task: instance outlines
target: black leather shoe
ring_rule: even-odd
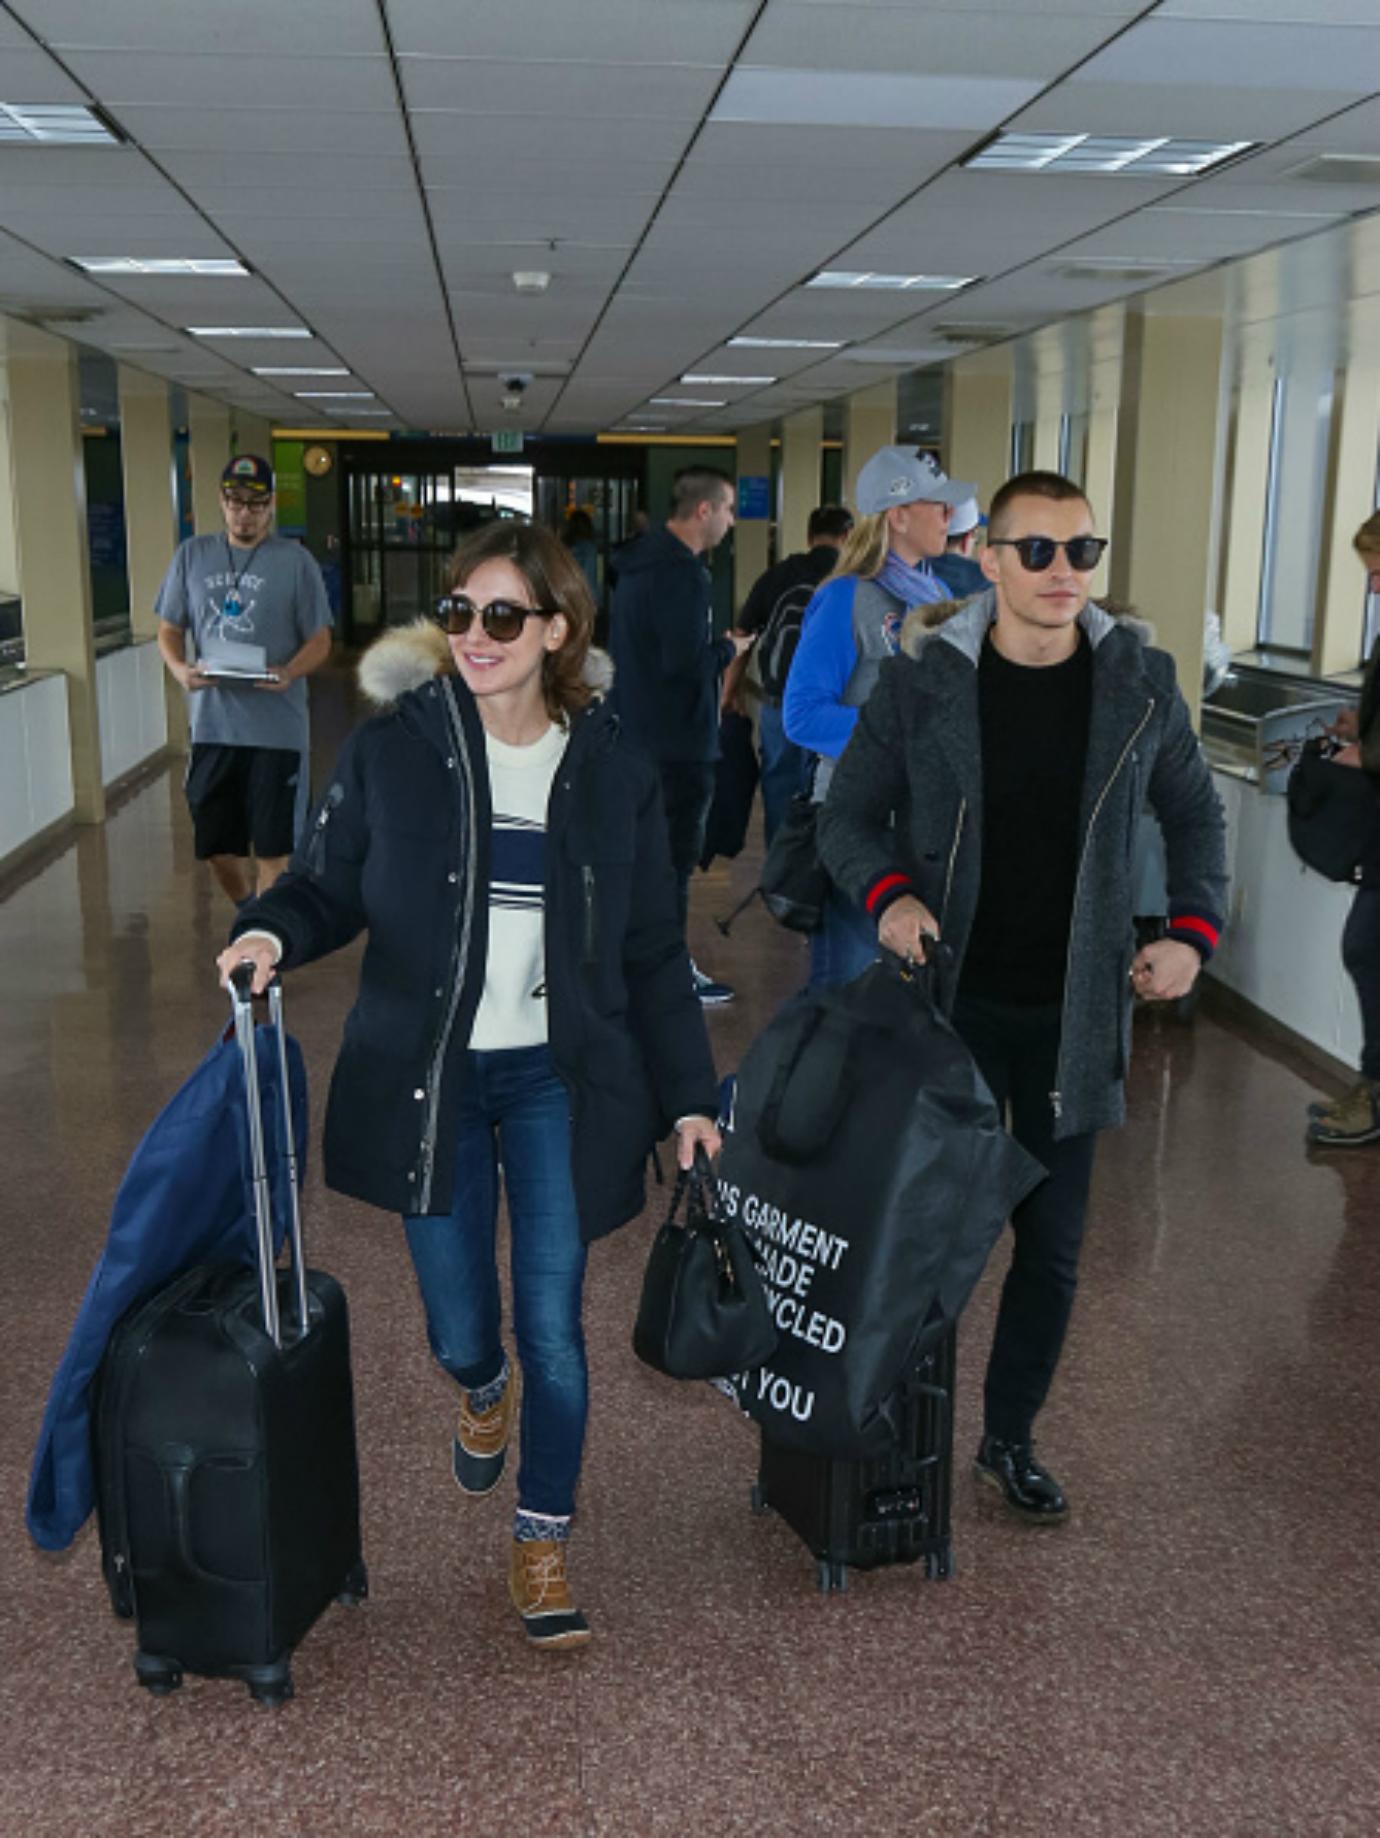
[[[975,1472],[979,1479],[999,1489],[1012,1510],[1030,1522],[1044,1524],[1060,1523],[1068,1514],[1068,1502],[1058,1482],[1034,1456],[1030,1442],[1014,1443],[986,1435],[980,1444],[975,1461]]]

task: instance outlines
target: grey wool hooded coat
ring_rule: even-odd
[[[1051,1098],[1058,1138],[1123,1122],[1132,1004],[1129,975],[1133,955],[1132,869],[1137,823],[1147,800],[1164,830],[1168,870],[1169,933],[1209,957],[1222,928],[1227,892],[1224,816],[1169,657],[1090,602],[1078,620],[1093,650],[1092,704],[1080,814],[1080,850],[1068,953],[1058,1080]],[[829,874],[846,895],[876,918],[901,893],[915,893],[934,915],[952,955],[943,976],[941,1000],[951,1007],[978,902],[982,851],[982,766],[977,665],[997,605],[991,590],[968,603],[933,631],[914,617],[906,623],[902,654],[887,660],[835,772],[819,821],[819,847]]]

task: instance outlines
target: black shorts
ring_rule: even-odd
[[[291,855],[295,838],[295,815],[301,758],[296,750],[233,746],[219,743],[194,743],[184,785],[194,825],[196,859],[205,860],[215,856],[281,858]]]

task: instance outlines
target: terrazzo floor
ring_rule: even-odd
[[[634,1360],[628,1334],[656,1209],[593,1252],[586,1305],[594,1401],[572,1572],[596,1639],[579,1657],[528,1652],[504,1594],[512,1474],[486,1502],[464,1500],[448,1475],[451,1395],[427,1354],[420,1311],[397,1225],[309,1182],[310,1257],[345,1282],[353,1321],[369,1603],[330,1611],[298,1649],[295,1701],[268,1713],[233,1684],[193,1679],[165,1701],[135,1687],[131,1630],[108,1612],[92,1525],[58,1558],[33,1549],[21,1521],[28,1464],[46,1393],[133,1143],[218,1033],[226,1013],[210,969],[229,911],[194,860],[177,775],[165,771],[0,897],[0,1115],[2,1119],[0,1535],[0,1834],[14,1838],[522,1835],[527,1838],[685,1838],[801,1834],[1371,1838],[1380,1828],[1380,1678],[1375,1548],[1380,1496],[1376,1393],[1380,1370],[1380,1148],[1309,1157],[1302,1112],[1321,1080],[1206,1001],[1192,1025],[1140,1018],[1127,1129],[1103,1138],[1079,1306],[1039,1444],[1075,1503],[1064,1528],[1027,1529],[972,1486],[967,1464],[1003,1251],[992,1262],[960,1332],[954,1578],[938,1583],[906,1567],[855,1577],[847,1595],[820,1596],[811,1559],[780,1520],[750,1515],[754,1432],[715,1394],[659,1379]],[[710,924],[753,880],[747,857],[697,878],[691,940],[699,963],[738,985],[739,1001],[709,1017],[719,1068],[727,1071],[804,971],[804,947],[752,908],[723,941]],[[353,950],[291,979],[287,1003],[319,1107],[356,967]],[[320,695],[323,747],[341,720],[338,682]]]

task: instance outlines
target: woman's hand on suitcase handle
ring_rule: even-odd
[[[677,1166],[686,1172],[694,1166],[696,1147],[700,1145],[711,1160],[719,1155],[721,1147],[721,1136],[715,1122],[707,1116],[685,1116],[675,1123]]]
[[[273,979],[282,949],[275,940],[261,934],[246,936],[235,941],[219,954],[216,963],[220,982],[223,988],[229,988],[231,972],[241,963],[251,964],[254,971],[252,993],[256,995],[264,994]]]
[[[878,925],[879,942],[886,949],[910,964],[926,962],[926,942],[939,939],[939,925],[920,899],[906,893],[886,906]]]

